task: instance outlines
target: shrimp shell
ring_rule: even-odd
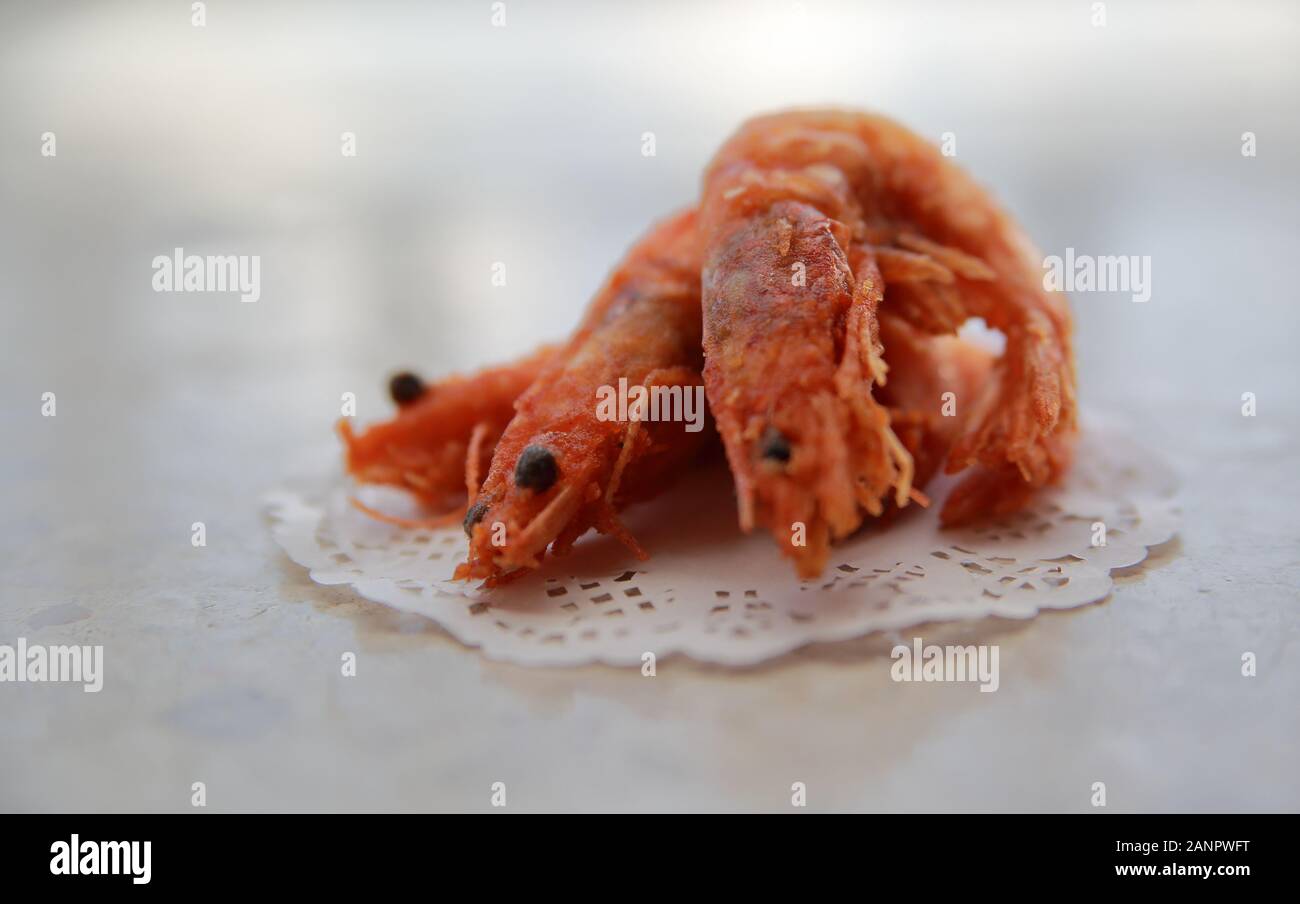
[[[517,402],[515,415],[496,447],[488,474],[471,514],[469,559],[456,572],[460,578],[485,578],[492,584],[518,570],[537,567],[548,549],[562,554],[590,528],[615,536],[642,558],[645,554],[615,516],[625,504],[655,495],[694,455],[706,432],[688,432],[683,423],[603,420],[597,414],[597,390],[626,378],[628,386],[682,386],[685,393],[700,384],[699,253],[695,210],[685,211],[652,228],[629,252],[593,300],[579,329]],[[558,474],[553,485],[540,489],[516,484],[516,472],[521,455],[530,447],[540,447],[551,454]]]
[[[834,158],[853,185],[867,224],[862,240],[878,258],[886,248],[921,255],[951,272],[954,279],[886,283],[885,305],[930,332],[951,332],[967,318],[979,317],[1006,336],[1006,347],[993,376],[995,387],[954,445],[945,468],[950,474],[980,465],[950,497],[942,514],[945,525],[962,524],[982,514],[1001,514],[1024,505],[1035,488],[1053,482],[1068,468],[1077,431],[1076,379],[1070,314],[1064,296],[1044,290],[1040,256],[1009,215],[975,181],[925,140],[885,117],[847,111],[827,110],[777,114],[752,121],[749,127],[773,136],[774,145],[801,148],[820,143],[835,148]]]
[[[770,154],[769,134],[745,127],[720,150],[706,175],[702,211],[705,261],[703,272],[705,384],[736,484],[741,529],[749,531],[758,523],[769,529],[802,577],[814,577],[825,567],[831,541],[847,536],[861,525],[864,512],[880,516],[891,488],[898,506],[910,498],[912,459],[890,427],[888,411],[873,398],[872,387],[886,379],[876,317],[885,283],[869,252],[860,254],[856,272],[849,263],[852,238],[863,231],[862,213],[842,172],[828,163],[837,156],[833,147],[821,146],[791,166]]]

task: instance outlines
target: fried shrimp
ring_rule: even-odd
[[[1066,302],[1042,288],[1039,257],[1011,219],[981,187],[919,136],[882,117],[840,110],[808,110],[762,116],[746,122],[717,152],[704,176],[701,205],[656,225],[628,252],[592,301],[578,329],[563,347],[540,351],[520,362],[427,386],[412,374],[398,375],[390,385],[399,415],[358,435],[341,421],[349,471],[360,481],[405,487],[441,516],[421,525],[463,518],[470,553],[455,575],[497,583],[538,567],[546,554],[563,554],[591,528],[618,538],[640,558],[644,553],[617,516],[627,504],[654,496],[691,460],[706,435],[689,412],[702,384],[734,478],[740,527],[769,531],[802,578],[818,576],[834,543],[873,519],[915,503],[929,505],[922,488],[940,471],[967,472],[945,501],[940,520],[946,527],[1015,511],[1069,468],[1077,428],[1072,326]],[[617,417],[602,409],[602,392],[677,400],[677,417],[619,403]],[[1006,337],[1000,358],[958,337],[958,329],[975,317]]]
[[[769,116],[769,127],[839,136],[861,148],[859,176],[850,175],[866,221],[862,253],[877,260],[885,280],[885,308],[931,333],[949,333],[974,316],[1003,333],[1007,344],[992,378],[996,384],[983,399],[957,400],[975,409],[949,455],[945,470],[952,474],[977,465],[946,501],[941,520],[951,526],[985,515],[1006,513],[1022,506],[1035,489],[1057,479],[1068,467],[1077,427],[1072,325],[1066,301],[1042,288],[1041,257],[1007,213],[974,180],[919,136],[883,117],[838,110]]]
[[[699,254],[695,211],[685,211],[652,228],[630,251],[594,298],[579,329],[516,403],[516,413],[496,447],[487,476],[464,521],[470,544],[469,560],[456,571],[459,578],[486,578],[491,584],[520,569],[536,568],[549,547],[553,554],[563,553],[590,528],[616,536],[641,558],[645,555],[615,515],[623,505],[654,495],[694,454],[704,434],[679,421],[603,418],[597,404],[600,390],[620,385],[666,390],[685,400],[700,384]]]
[[[359,483],[391,485],[408,490],[441,518],[429,519],[428,524],[453,523],[464,515],[468,481],[476,489],[497,442],[514,414],[514,403],[539,374],[556,350],[545,346],[517,362],[487,369],[468,376],[452,376],[428,386],[409,373],[395,376],[389,388],[400,409],[392,420],[373,425],[357,435],[346,418],[339,421],[338,431],[345,444],[347,470]]]
[[[826,536],[839,537],[857,525],[840,500],[853,499],[874,515],[873,497],[889,486],[905,496],[910,465],[892,454],[889,424],[878,419],[855,448],[843,423],[810,414],[826,409],[828,361],[843,367],[856,337],[862,377],[850,393],[860,400],[886,377],[873,324],[875,307],[928,334],[949,334],[971,317],[980,317],[1007,337],[988,392],[956,401],[966,411],[964,432],[953,441],[945,469],[951,473],[979,465],[944,504],[943,521],[949,525],[1022,506],[1033,489],[1056,479],[1067,466],[1076,423],[1071,324],[1066,304],[1042,289],[1037,256],[1008,215],[971,179],[921,138],[881,116],[830,110],[781,113],[749,120],[719,153],[706,176],[704,193],[706,386],[737,480],[743,528],[752,525],[755,499],[760,517],[783,541],[796,512],[822,519],[819,538],[810,528],[807,551],[785,547],[805,576],[821,570]],[[768,464],[759,438],[771,427],[789,433],[790,461]],[[801,287],[790,273],[807,274]],[[778,360],[783,376],[770,378]]]
[[[736,484],[740,525],[746,532],[758,524],[769,529],[802,577],[815,577],[824,567],[832,541],[846,536],[861,526],[864,512],[880,516],[891,491],[896,505],[905,505],[910,496],[913,460],[890,426],[888,412],[873,396],[872,387],[886,380],[876,316],[885,284],[868,249],[850,266],[853,237],[865,233],[863,214],[833,146],[816,135],[811,143],[783,125],[771,130],[761,120],[744,127],[716,155],[706,175],[701,213],[704,250],[703,306],[706,389]]]

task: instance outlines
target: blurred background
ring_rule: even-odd
[[[885,112],[933,140],[954,133],[958,161],[999,196],[1044,252],[1150,256],[1152,300],[1134,305],[1125,293],[1074,296],[1084,406],[1125,415],[1178,465],[1190,489],[1182,559],[1132,592],[1160,617],[1106,628],[1108,636],[1140,636],[1146,663],[1178,661],[1230,628],[1295,655],[1299,304],[1293,272],[1300,235],[1299,15],[1293,2],[673,3],[208,2],[200,28],[190,2],[97,2],[0,5],[0,471],[1,637],[131,644],[97,705],[54,688],[0,689],[0,766],[0,807],[183,808],[195,770],[224,777],[229,807],[475,807],[479,790],[407,796],[397,790],[473,773],[471,746],[520,731],[542,761],[588,775],[564,739],[602,729],[606,754],[640,742],[659,752],[607,781],[607,806],[764,807],[759,778],[720,782],[721,765],[682,774],[688,751],[726,747],[707,702],[651,739],[625,720],[644,715],[609,689],[578,705],[606,673],[536,679],[555,696],[521,702],[522,678],[413,626],[312,587],[285,565],[260,519],[257,500],[308,447],[328,447],[342,392],[356,392],[360,422],[386,417],[385,376],[403,366],[433,375],[502,360],[566,334],[613,262],[650,221],[694,200],[702,167],[722,139],[750,114],[795,105],[837,104]],[[1196,690],[1224,721],[1211,741],[1184,694],[1161,704],[1188,717],[1164,738],[1169,751],[1195,749],[1220,778],[1192,791],[1172,780],[1133,791],[1129,806],[1228,808],[1300,805],[1294,777],[1281,790],[1251,780],[1282,761],[1228,761],[1251,729],[1280,757],[1298,735],[1293,705],[1262,724],[1240,700]],[[842,806],[1072,808],[1074,791],[1013,787],[1021,767],[994,743],[1016,715],[956,740],[987,757],[993,788],[972,786],[957,766],[860,778],[850,765],[872,762],[863,749],[821,766],[856,777]],[[190,253],[260,255],[261,298],[153,292],[151,261],[178,246]],[[392,654],[367,692],[323,688],[310,657],[360,631]],[[450,753],[433,740],[450,713],[402,709],[387,691],[436,681],[463,689],[455,725],[495,719]],[[1120,734],[1091,752],[1138,773],[1160,762],[1161,738]],[[1046,693],[1039,716],[1084,754],[1098,727]],[[802,733],[833,748],[844,701],[816,696]],[[718,678],[696,677],[681,692],[734,712]],[[1226,594],[1219,609],[1173,614],[1208,579]],[[788,671],[755,680],[768,707],[793,680]],[[190,548],[189,524],[207,522],[209,549]],[[1259,417],[1239,416],[1244,391],[1258,394]],[[58,417],[40,417],[41,393],[56,392]],[[1148,715],[1131,711],[1132,731],[1160,732]],[[320,784],[346,774],[352,786],[326,795]],[[1173,688],[1198,688],[1196,675],[1176,672]],[[57,157],[41,156],[44,132],[56,135]],[[1257,157],[1241,155],[1246,131],[1256,133]],[[355,133],[355,157],[341,154],[341,133]],[[506,264],[506,286],[491,284],[495,262]]]

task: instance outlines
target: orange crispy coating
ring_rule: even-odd
[[[470,557],[457,576],[501,581],[537,566],[548,549],[561,554],[593,526],[645,556],[615,516],[622,505],[654,495],[693,456],[702,438],[676,423],[602,421],[596,416],[595,393],[603,385],[699,385],[703,341],[703,378],[736,483],[741,526],[768,528],[804,578],[822,571],[832,542],[856,530],[864,519],[925,499],[919,491],[941,468],[972,471],[949,496],[941,516],[946,526],[1013,511],[1068,468],[1077,427],[1071,325],[1066,302],[1041,288],[1039,258],[1006,213],[972,180],[918,136],[882,117],[839,110],[783,112],[750,120],[717,153],[706,174],[700,213],[684,212],[650,230],[612,274],[567,346],[467,378],[452,378],[386,423],[357,436],[342,422],[350,469],[358,479],[406,487],[442,510],[462,499],[461,473],[474,489],[490,455],[490,468],[468,522]],[[559,475],[542,489],[516,485],[515,471],[526,448],[546,449]],[[980,317],[1007,337],[1000,360],[952,335],[970,317]],[[943,398],[952,392],[957,416],[944,416]],[[803,546],[794,542],[796,522],[804,525]]]
[[[596,407],[600,387],[616,387],[622,377],[629,386],[681,386],[685,392],[700,384],[699,248],[695,211],[685,211],[652,228],[629,252],[593,300],[579,329],[517,402],[516,413],[498,444],[472,515],[469,560],[457,571],[460,578],[487,578],[492,583],[519,569],[536,568],[547,549],[562,554],[590,528],[615,535],[641,556],[645,555],[615,517],[619,507],[655,493],[693,457],[705,433],[686,431],[684,422],[601,420]],[[553,484],[541,489],[516,484],[516,472],[522,453],[533,446],[549,452],[558,472]]]
[[[968,479],[973,486],[955,491],[944,507],[943,522],[949,525],[964,523],[981,514],[970,493],[987,499],[989,486],[996,482],[1008,499],[986,509],[1000,514],[1025,504],[1033,489],[1056,480],[1068,466],[1077,427],[1076,379],[1069,310],[1064,298],[1042,288],[1040,256],[1007,213],[975,181],[921,137],[883,117],[838,110],[779,113],[751,123],[761,130],[802,132],[805,144],[823,139],[835,145],[838,160],[852,156],[847,172],[866,217],[864,241],[878,258],[884,249],[909,251],[949,271],[952,276],[887,283],[885,306],[931,332],[951,332],[969,317],[980,317],[1006,336],[1006,347],[994,376],[996,387],[954,445],[945,469],[951,474],[981,464]],[[862,153],[849,155],[845,149],[850,143]],[[986,472],[1001,475],[995,482]]]
[[[827,469],[842,468],[844,439],[822,429],[796,436],[789,467],[759,469],[754,439],[761,425],[788,418],[785,394],[794,380],[766,380],[779,352],[765,349],[771,319],[798,323],[784,338],[814,349],[822,373],[829,350],[808,314],[838,337],[845,297],[885,289],[880,309],[930,334],[952,333],[969,317],[980,317],[1006,335],[1006,350],[995,368],[990,392],[957,392],[965,431],[952,440],[947,471],[980,466],[951,496],[943,511],[944,524],[961,524],[987,511],[1000,513],[1024,505],[1033,489],[1057,479],[1068,466],[1076,425],[1075,379],[1069,314],[1065,302],[1042,289],[1038,256],[1006,213],[970,178],[920,137],[882,117],[837,110],[778,113],[749,120],[718,154],[706,176],[704,197],[706,382],[741,495],[741,524],[749,528],[745,501],[752,496],[767,502],[765,523],[786,547],[791,533],[785,517],[800,509],[833,512],[824,495]],[[806,231],[815,213],[822,213],[831,242],[799,247],[786,236]],[[788,550],[804,576],[820,571],[825,549],[809,535],[810,551]],[[888,474],[876,459],[875,467],[856,473],[859,502],[874,513],[862,489],[878,490]],[[800,293],[783,271],[799,263],[807,269],[807,288]],[[798,473],[799,445],[812,446],[803,457],[820,462],[817,473]],[[805,400],[814,410],[825,395],[825,378],[817,377]],[[735,253],[736,242],[777,250],[779,254]],[[802,349],[783,361],[806,363],[810,353]],[[758,348],[764,366],[747,364]],[[845,480],[837,481],[842,496],[849,497]],[[831,520],[829,533],[842,534]]]
[[[814,577],[824,568],[831,542],[859,528],[865,511],[880,516],[891,489],[897,505],[905,504],[910,494],[912,460],[890,427],[888,413],[872,396],[872,385],[884,377],[876,316],[885,282],[869,254],[861,254],[855,272],[849,258],[853,236],[863,230],[862,214],[844,172],[832,165],[834,148],[774,142],[780,135],[746,126],[719,151],[706,175],[701,215],[704,246],[703,305],[706,389],[735,480],[742,528],[749,531],[756,523],[769,529],[802,577]]]
[[[544,347],[516,362],[486,369],[468,376],[451,376],[428,386],[418,400],[401,407],[395,417],[355,433],[348,418],[338,421],[338,431],[344,442],[347,471],[359,482],[395,486],[409,491],[435,512],[453,512],[465,506],[467,470],[476,469],[481,475],[500,436],[513,416],[515,402],[555,353],[554,347]],[[478,445],[474,462],[468,459],[472,446]],[[479,443],[472,443],[477,431]]]

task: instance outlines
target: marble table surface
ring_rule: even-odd
[[[0,684],[0,811],[190,810],[196,781],[213,811],[489,810],[492,783],[506,782],[509,810],[783,810],[802,781],[812,810],[1091,811],[1092,783],[1106,782],[1109,810],[1299,810],[1300,672],[1300,305],[1294,275],[1297,241],[1296,13],[1266,3],[1228,24],[1154,4],[1095,29],[1063,9],[1026,15],[1009,33],[946,7],[851,24],[873,55],[838,37],[791,73],[760,64],[785,34],[784,6],[732,33],[724,16],[672,7],[632,14],[576,5],[565,18],[517,3],[498,32],[477,13],[393,4],[300,16],[277,4],[214,6],[203,30],[159,4],[71,4],[63,14],[23,8],[0,13],[0,348],[0,643],[103,644],[106,680],[96,695],[62,684]],[[926,636],[1000,645],[1001,689],[984,695],[968,685],[895,685],[881,638],[808,648],[757,668],[732,670],[668,658],[653,680],[614,668],[532,669],[487,661],[429,623],[315,584],[273,544],[257,500],[292,468],[296,450],[328,435],[342,392],[356,392],[362,422],[386,415],[383,377],[398,365],[436,374],[501,359],[565,333],[617,254],[650,218],[691,200],[710,150],[749,112],[815,100],[892,111],[926,135],[957,134],[959,160],[998,192],[1045,250],[1150,256],[1154,291],[1145,305],[1116,292],[1074,296],[1084,404],[1129,419],[1139,440],[1165,454],[1181,480],[1185,526],[1096,606],[1030,619],[927,629]],[[174,248],[261,256],[261,299],[153,292],[150,261]],[[790,27],[817,28],[827,11],[810,3]],[[1258,134],[1258,157],[1241,156],[1241,132]],[[340,155],[340,132],[357,134],[357,157]],[[357,653],[357,676],[340,676],[342,652]],[[43,132],[57,134],[57,156],[40,155]],[[41,417],[44,392],[56,393],[57,417]],[[507,286],[489,283],[496,261],[508,264]],[[191,524],[206,524],[206,547],[191,546]],[[1014,49],[1038,77],[1000,60]],[[1256,394],[1257,415],[1242,417],[1242,393]],[[641,155],[645,131],[656,133],[657,156]],[[1257,675],[1241,676],[1243,653],[1255,653]]]

